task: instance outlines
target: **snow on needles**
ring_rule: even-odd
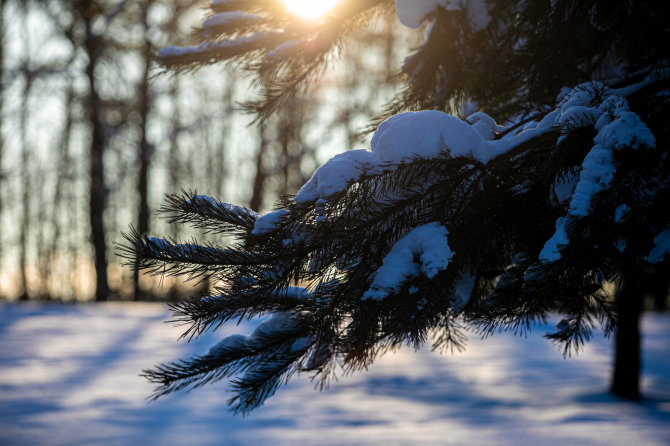
[[[434,278],[439,271],[445,270],[454,254],[450,249],[447,239],[448,230],[437,222],[431,222],[414,229],[396,242],[388,254],[384,257],[382,266],[376,271],[370,289],[364,293],[362,300],[382,300],[393,292],[397,292],[407,280],[417,277],[422,273],[429,279]],[[419,263],[415,263],[415,256],[418,256]]]
[[[403,113],[392,116],[383,122],[374,133],[371,143],[371,150],[377,154],[382,161],[390,163],[401,163],[412,157],[433,158],[446,148],[452,156],[463,156],[472,154],[480,158],[484,154],[483,139],[476,129],[458,118],[436,110],[426,110],[424,111]]]
[[[249,335],[234,334],[223,339],[208,351],[207,355],[218,356],[222,356],[232,351],[262,349],[268,339],[272,339],[276,334],[291,330],[295,327],[296,321],[293,315],[285,312],[276,313],[269,319],[262,323]],[[305,349],[308,345],[307,339],[300,338],[296,341],[301,341],[299,346],[291,349],[295,351]]]
[[[365,150],[353,150],[336,155],[332,158],[319,168],[318,168],[310,179],[299,191],[294,200],[298,203],[306,203],[315,201],[319,199],[326,198],[338,192],[345,190],[348,185],[360,179],[363,175],[375,171],[381,164],[381,160],[372,152]]]
[[[257,235],[265,234],[274,230],[277,226],[290,212],[284,209],[280,209],[261,216],[255,221],[254,228],[252,231],[252,234]]]
[[[651,250],[648,256],[648,262],[652,264],[661,262],[667,254],[670,254],[670,229],[666,229],[655,237],[654,242],[654,246]]]
[[[655,147],[654,135],[635,113],[630,111],[626,99],[615,95],[601,84],[587,83],[575,87],[566,97],[555,113],[557,125],[567,126],[568,130],[593,125],[597,133],[593,140],[595,144],[583,160],[578,181],[570,201],[567,216],[559,218],[556,223],[556,232],[546,243],[539,256],[540,261],[553,262],[561,258],[560,250],[569,244],[569,240],[565,229],[568,219],[581,219],[590,213],[592,196],[609,188],[616,171],[613,152],[625,148],[636,149],[641,146]]]
[[[215,14],[205,20],[202,26],[203,35],[207,37],[212,37],[215,35],[214,28],[232,25],[238,23],[258,21],[262,20],[261,16],[254,14],[248,14],[241,11],[230,11]]]
[[[444,154],[454,157],[463,156],[470,157],[484,164],[524,142],[554,128],[550,126],[537,126],[518,133],[511,133],[499,140],[492,140],[495,132],[504,128],[497,125],[491,117],[482,112],[476,113],[472,124],[440,111],[432,110],[402,113],[392,116],[380,124],[373,136],[371,143],[371,150],[353,150],[336,155],[319,168],[300,190],[294,199],[296,203],[307,203],[327,198],[346,189],[349,185],[366,175],[371,175],[395,169],[397,165],[409,162],[416,158],[432,159]]]

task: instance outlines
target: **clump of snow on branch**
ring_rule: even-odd
[[[311,178],[300,190],[294,200],[298,203],[307,203],[326,198],[344,190],[365,175],[371,175],[394,169],[397,165],[410,162],[415,158],[431,159],[442,155],[470,157],[484,164],[524,142],[552,129],[548,126],[527,128],[518,133],[510,133],[500,139],[492,140],[496,133],[506,128],[496,124],[492,118],[481,111],[467,118],[472,124],[440,111],[432,110],[402,113],[392,116],[380,124],[373,136],[371,143],[371,150],[353,150],[336,155],[318,169]]]
[[[469,302],[476,282],[476,276],[469,274],[465,274],[456,283],[454,287],[454,291],[452,303],[452,308],[457,312],[461,312]]]
[[[265,57],[265,61],[270,61],[280,59],[285,57],[301,45],[304,45],[305,41],[303,40],[293,40],[293,39],[284,42],[278,45],[271,51],[267,53]]]
[[[283,312],[273,314],[273,317],[262,323],[249,335],[234,334],[223,339],[209,350],[207,354],[213,356],[223,356],[231,351],[240,350],[251,350],[263,348],[268,339],[272,339],[277,333],[281,333],[296,328],[296,323],[295,318],[289,313]],[[297,341],[303,341],[304,346],[300,349],[305,349],[308,343],[299,338]],[[297,351],[298,349],[291,348]]]
[[[494,140],[497,132],[504,130],[504,126],[498,125],[492,117],[485,113],[480,111],[479,111],[469,114],[465,120],[480,134],[483,139],[489,141]]]
[[[597,133],[594,139],[594,145],[583,160],[578,180],[570,201],[567,218],[559,218],[556,223],[556,232],[546,243],[539,256],[540,261],[552,262],[561,259],[560,250],[569,243],[565,227],[568,218],[583,218],[589,214],[593,196],[609,188],[616,171],[613,152],[625,148],[636,149],[641,146],[655,147],[654,135],[635,113],[630,111],[626,99],[615,95],[601,84],[589,83],[578,86],[566,95],[556,117],[556,125],[568,126],[570,130],[593,125]],[[623,212],[617,219],[623,217]]]
[[[556,222],[556,230],[554,234],[546,243],[539,255],[539,260],[546,262],[553,262],[559,260],[561,257],[560,250],[569,244],[569,240],[566,232],[565,225],[567,219],[564,217],[559,217]]]
[[[557,203],[562,204],[568,202],[573,196],[579,177],[576,173],[569,171],[561,175],[556,177],[552,186],[551,191],[552,197]]]
[[[495,133],[505,128],[497,125],[491,117],[481,112],[468,118],[472,124],[440,111],[432,110],[426,110],[417,112],[408,112],[395,115],[382,122],[373,136],[370,149],[385,163],[403,163],[417,157],[429,159],[445,154],[454,157],[470,157],[484,164],[516,147],[526,141],[538,136],[551,129],[550,127],[543,128],[536,125],[525,128],[519,133],[510,133],[498,140],[490,140]]]
[[[272,231],[276,229],[277,226],[290,212],[284,209],[280,209],[261,216],[256,220],[252,234],[259,235],[267,233]]]
[[[653,264],[656,263],[660,263],[664,259],[665,255],[670,253],[670,229],[666,229],[655,237],[654,242],[654,246],[651,250],[648,256],[648,262]]]
[[[396,242],[388,254],[384,257],[382,266],[375,272],[373,281],[368,291],[364,293],[362,300],[382,300],[393,292],[397,292],[407,280],[417,277],[423,273],[427,278],[431,279],[435,277],[439,271],[445,270],[454,254],[449,247],[447,239],[448,230],[437,222],[431,222],[414,229]],[[419,264],[414,260],[418,256]]]
[[[245,23],[263,20],[261,16],[254,14],[248,14],[241,11],[230,11],[215,14],[208,18],[203,22],[202,29],[203,35],[207,37],[212,37],[216,34],[213,32],[215,28],[233,25],[237,23]]]
[[[159,49],[157,62],[165,67],[166,61],[172,58],[181,57],[189,55],[201,55],[206,53],[229,49],[230,50],[241,47],[245,47],[249,49],[249,45],[258,45],[266,39],[281,37],[282,33],[277,31],[264,30],[241,36],[233,39],[229,39],[218,41],[209,41],[193,46],[171,46]]]
[[[350,184],[356,181],[366,174],[374,171],[381,165],[381,161],[377,155],[367,150],[353,150],[336,155],[318,169],[316,171],[310,179],[299,191],[294,200],[298,203],[303,203],[310,202],[325,198],[343,190]]]
[[[427,16],[439,7],[449,11],[454,11],[461,10],[467,13],[468,20],[473,30],[478,31],[485,28],[491,20],[488,7],[485,0],[396,0],[396,10],[399,21],[404,25],[411,28],[418,28],[426,20]]]
[[[624,219],[630,210],[630,207],[626,204],[620,204],[615,210],[615,214],[614,219],[615,223],[618,223],[624,220]]]
[[[235,205],[217,200],[210,196],[199,194],[197,194],[184,202],[188,205],[196,206],[201,203],[206,203],[214,208],[242,215],[246,215],[254,219],[258,218],[262,215],[243,206]]]
[[[455,117],[437,110],[426,110],[424,111],[403,113],[392,116],[380,124],[373,136],[371,143],[371,150],[377,154],[382,161],[392,163],[402,163],[413,157],[432,158],[437,156],[446,148],[452,156],[462,156],[482,152],[482,136],[467,123]]]

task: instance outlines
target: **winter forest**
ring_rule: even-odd
[[[3,0],[0,7],[0,328],[0,444],[567,444],[667,444],[670,440],[670,125],[670,6],[649,1],[502,0]]]

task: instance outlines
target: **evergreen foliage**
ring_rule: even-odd
[[[506,144],[504,150],[490,160],[458,151],[446,135],[432,156],[412,156],[412,147],[401,161],[382,160],[377,166],[351,163],[356,172],[344,186],[312,199],[288,197],[266,216],[189,192],[169,196],[163,211],[172,222],[190,224],[237,240],[227,247],[168,241],[131,232],[123,249],[127,256],[153,272],[215,279],[212,296],[191,298],[173,305],[175,320],[188,325],[185,335],[196,336],[231,320],[274,314],[250,336],[229,336],[205,355],[147,370],[146,376],[158,385],[155,397],[232,376],[232,409],[245,413],[257,407],[292,375],[307,371],[324,386],[340,366],[346,373],[366,368],[377,356],[406,344],[417,349],[432,338],[436,349],[464,348],[464,325],[486,336],[505,329],[523,334],[533,322],[556,312],[564,317],[549,337],[571,354],[600,326],[608,334],[616,329],[618,318],[639,316],[620,312],[606,290],[609,283],[631,283],[670,270],[661,235],[670,230],[670,191],[667,114],[670,110],[667,34],[668,8],[651,2],[485,1],[490,19],[482,29],[469,22],[467,9],[437,8],[427,18],[430,23],[425,42],[409,56],[403,67],[408,84],[388,108],[388,113],[427,108],[457,112],[465,102],[484,108],[508,124],[485,127],[492,118],[478,111],[464,121],[491,143]],[[392,1],[345,1],[317,27],[302,29],[293,17],[275,12],[277,1],[212,1],[216,13],[238,10],[262,15],[204,29],[203,34],[215,40],[181,53],[173,48],[160,54],[163,65],[185,67],[232,58],[243,58],[268,86],[256,109],[262,118],[301,87],[325,61],[325,54],[341,43],[349,26],[366,25],[377,13],[392,8]],[[379,285],[381,292],[370,293],[386,273],[405,238],[428,223],[444,229],[446,240],[430,239],[451,252],[444,264],[425,258],[423,248],[410,250],[411,266],[393,284]],[[295,37],[321,42],[315,50],[306,45],[293,46],[280,62],[268,56],[277,46]],[[241,34],[267,28],[289,30],[281,39],[245,39]],[[252,48],[223,43],[241,41],[255,40]]]

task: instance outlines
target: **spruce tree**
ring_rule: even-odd
[[[168,196],[162,211],[172,223],[193,225],[236,241],[225,246],[162,239],[131,231],[121,250],[139,266],[156,274],[180,274],[216,283],[210,296],[191,298],[173,305],[176,320],[188,324],[185,336],[196,336],[230,321],[271,314],[250,336],[236,335],[225,338],[206,354],[147,370],[146,377],[158,384],[155,397],[231,377],[233,411],[245,413],[259,406],[295,373],[308,373],[325,383],[341,367],[347,372],[364,369],[379,355],[404,345],[419,347],[430,339],[438,349],[464,348],[464,326],[485,336],[507,330],[524,334],[534,322],[556,313],[563,316],[555,331],[545,335],[571,354],[597,329],[616,334],[617,349],[612,392],[628,398],[639,398],[639,321],[646,277],[670,274],[670,187],[668,151],[670,98],[669,32],[670,6],[653,2],[602,1],[406,0],[343,0],[317,23],[307,23],[288,13],[279,0],[212,0],[212,13],[198,33],[204,42],[190,48],[165,48],[158,61],[170,69],[187,69],[228,60],[241,62],[258,76],[262,98],[246,105],[264,119],[295,94],[300,94],[346,40],[350,30],[394,13],[406,27],[426,26],[424,42],[408,56],[401,69],[407,84],[375,121],[371,149],[345,152],[327,161],[297,193],[277,203],[275,210],[265,215],[189,192]]]

